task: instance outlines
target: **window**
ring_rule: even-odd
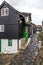
[[[26,22],[30,21],[29,20],[29,17],[27,17],[29,16],[25,17]]]
[[[8,41],[8,46],[12,46],[12,40],[10,38]]]
[[[8,16],[9,14],[9,8],[2,8],[1,11],[1,16]]]
[[[4,32],[4,25],[0,25],[0,32]]]

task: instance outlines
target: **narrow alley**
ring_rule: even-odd
[[[36,40],[38,35],[36,34],[34,34],[31,40],[31,42],[23,52],[14,57],[11,61],[10,65],[34,65],[36,57],[37,57],[39,49],[38,48],[36,44]]]

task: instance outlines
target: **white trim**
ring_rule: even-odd
[[[28,38],[27,45],[27,47],[29,43],[30,45],[31,39],[31,38]]]

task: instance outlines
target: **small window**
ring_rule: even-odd
[[[9,8],[2,8],[1,11],[1,16],[8,16],[9,14]]]
[[[29,17],[27,17],[29,16],[25,17],[26,22],[30,21],[29,20]]]
[[[10,38],[8,41],[8,46],[12,46],[12,40]]]
[[[4,25],[0,25],[0,32],[4,32]]]

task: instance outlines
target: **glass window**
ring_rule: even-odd
[[[1,16],[8,16],[9,14],[9,8],[2,8],[1,11]]]
[[[25,17],[26,22],[30,21],[29,20],[29,17],[27,17],[29,16]]]
[[[12,46],[12,40],[10,38],[8,41],[8,46]]]
[[[0,32],[4,32],[4,25],[0,25]]]

